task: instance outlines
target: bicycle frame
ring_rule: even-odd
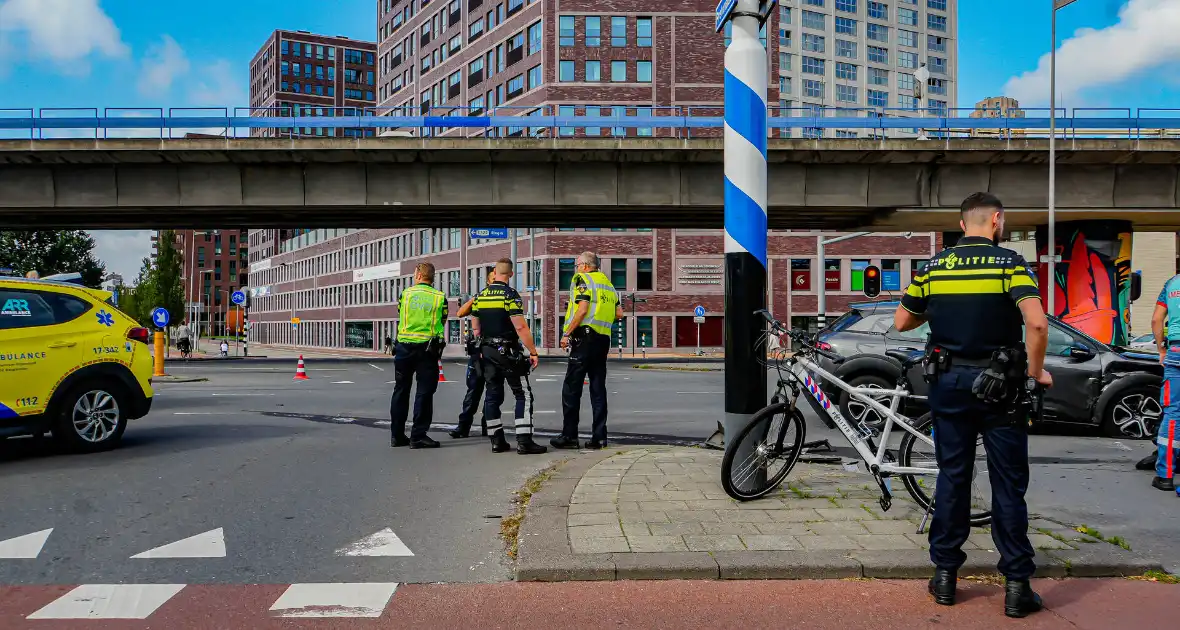
[[[867,464],[871,473],[882,477],[911,474],[918,475],[938,475],[938,468],[907,467],[883,461],[891,433],[895,425],[912,434],[918,439],[933,448],[933,440],[913,427],[908,418],[896,412],[900,401],[911,396],[911,392],[903,388],[888,390],[864,387],[852,387],[807,358],[798,356],[792,359],[790,372],[819,405],[818,411],[825,413],[836,425]],[[840,388],[859,402],[868,405],[885,419],[876,453],[869,449],[867,443],[872,436],[866,429],[857,430],[842,415],[836,405],[831,402],[818,383],[813,379],[813,375]],[[890,396],[891,402],[887,408],[872,397]]]

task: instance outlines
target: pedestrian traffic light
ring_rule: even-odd
[[[881,272],[879,268],[875,266],[867,266],[863,272],[863,291],[864,295],[870,298],[875,298],[881,293]]]

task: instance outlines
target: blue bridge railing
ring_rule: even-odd
[[[340,108],[295,105],[265,108],[82,108],[0,109],[0,138],[30,139],[123,137],[176,138],[190,133],[223,137],[274,136],[288,137],[405,135],[414,136],[538,136],[569,137],[620,136],[697,137],[718,135],[724,124],[721,106],[645,107],[564,106],[475,108],[459,107]],[[956,137],[982,137],[1003,138],[1048,136],[1049,110],[998,111],[827,107],[772,108],[767,121],[771,137]],[[1180,109],[1132,109],[1059,108],[1056,121],[1061,137],[1149,138],[1180,137]]]

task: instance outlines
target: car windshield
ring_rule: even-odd
[[[1082,338],[1098,346],[1103,349],[1111,349],[1112,345],[1100,341],[1080,330],[1056,318],[1049,318],[1053,325],[1057,326],[1071,334]]]

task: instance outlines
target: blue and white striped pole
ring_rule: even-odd
[[[753,414],[767,403],[766,369],[755,354],[755,344],[766,325],[753,312],[766,307],[767,247],[767,119],[768,57],[758,34],[772,0],[738,0],[731,14],[731,40],[725,54],[724,93],[724,206],[726,298],[725,307],[725,431],[728,445]]]

